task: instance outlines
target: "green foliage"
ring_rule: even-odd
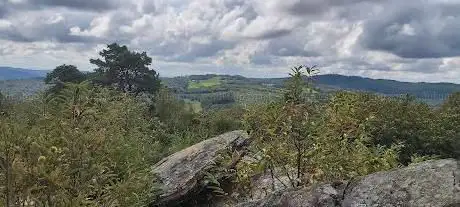
[[[456,93],[451,94],[444,102],[441,106],[441,109],[443,113],[447,113],[456,114],[456,115],[460,114],[460,92],[456,92]]]
[[[317,175],[327,180],[336,179],[348,179],[355,176],[365,175],[373,172],[390,169],[399,165],[398,154],[400,146],[395,143],[386,147],[372,144],[372,132],[371,123],[373,120],[373,115],[364,109],[365,101],[368,96],[364,95],[362,100],[359,94],[356,98],[355,94],[347,93],[339,93],[331,99],[324,109],[322,119],[317,129],[320,132],[315,140],[315,150],[313,157],[314,166],[318,166]]]
[[[4,101],[5,97],[1,92],[0,90],[0,108],[1,110],[5,101],[5,99]]]
[[[337,122],[353,122],[365,120],[369,139],[368,143],[374,146],[382,145],[380,146],[390,147],[394,145],[398,145],[402,148],[399,157],[399,161],[403,164],[407,164],[411,161],[411,157],[415,154],[422,156],[440,155],[442,157],[456,157],[455,149],[455,135],[446,133],[453,132],[457,128],[454,119],[451,115],[456,113],[443,113],[430,107],[426,104],[417,101],[412,97],[408,96],[397,98],[387,98],[370,94],[342,92],[332,97],[330,103],[337,106],[336,111],[340,111],[347,112],[348,119],[342,119]],[[351,124],[345,124],[347,128]]]
[[[72,65],[68,65],[62,64],[64,65],[57,66],[52,72],[48,73],[44,80],[46,84],[56,84],[57,82],[70,83],[79,83],[85,80],[85,75],[77,69],[77,67]]]
[[[243,114],[243,109],[238,107],[234,107],[216,110],[196,111],[192,102],[188,102],[177,99],[169,90],[164,89],[159,91],[155,102],[151,108],[151,114],[159,119],[163,125],[166,135],[164,142],[172,146],[170,150],[171,153],[213,136],[221,134],[233,130],[240,129],[241,125],[241,121]]]
[[[291,186],[310,185],[316,182],[350,178],[425,160],[451,157],[460,158],[460,93],[452,94],[438,109],[419,102],[413,97],[387,98],[367,93],[335,92],[324,102],[303,98],[319,92],[312,85],[318,72],[315,67],[295,66],[290,78],[282,90],[283,79],[274,79],[269,82],[258,79],[250,79],[254,84],[245,84],[249,79],[238,76],[217,76],[213,75],[184,77],[173,84],[184,89],[179,96],[174,89],[160,87],[158,74],[147,67],[152,61],[146,54],[129,51],[127,47],[113,44],[99,54],[103,58],[90,61],[98,66],[95,73],[89,76],[90,81],[81,81],[73,66],[65,65],[57,67],[47,78],[47,83],[66,82],[56,93],[44,93],[30,100],[19,101],[8,96],[0,99],[0,197],[0,206],[145,206],[153,201],[156,194],[155,177],[150,172],[150,167],[163,157],[208,138],[233,130],[244,128],[250,133],[252,143],[246,157],[236,164],[244,153],[228,151],[220,155],[218,161],[205,170],[204,190],[214,196],[229,196],[236,198],[248,196],[252,189],[254,177],[269,172],[273,181],[281,176],[287,177]],[[191,77],[201,89],[194,89],[193,93],[185,89]],[[249,103],[260,103],[256,96],[268,98],[262,104],[254,105]],[[229,182],[233,177],[235,182],[230,184],[235,191],[227,190]],[[95,82],[107,87],[94,86]],[[201,102],[203,109],[197,105],[197,101]],[[243,108],[233,102],[248,106]]]
[[[451,95],[441,106],[438,112],[438,120],[437,124],[433,126],[432,130],[434,131],[434,138],[435,144],[432,144],[437,148],[436,154],[437,154],[443,157],[447,157],[460,158],[460,95],[460,91]]]
[[[116,43],[114,43],[107,46],[107,49],[102,50],[99,54],[103,59],[91,59],[90,62],[98,67],[95,70],[97,75],[94,81],[99,84],[107,86],[114,86],[117,90],[128,93],[135,93],[133,94],[146,93],[153,94],[159,90],[160,86],[159,76],[156,71],[148,68],[152,61],[151,57],[147,56],[146,52],[139,53],[131,51],[125,46],[121,46]]]
[[[285,97],[285,101],[297,104],[301,103],[303,100],[302,95],[304,95],[305,88],[306,89],[312,89],[312,79],[315,75],[319,73],[319,72],[316,68],[316,66],[311,67],[302,65],[300,66],[294,67],[291,69],[293,73],[289,73],[290,77],[287,82],[286,87],[286,91],[284,97]],[[306,76],[303,71],[305,68]],[[306,77],[306,82],[305,80]]]
[[[411,160],[410,165],[416,164],[422,162],[430,160],[438,159],[439,157],[440,156],[435,156],[431,155],[431,156],[429,155],[421,156],[417,154],[415,154],[411,156]]]
[[[64,84],[67,83],[80,83],[85,80],[86,76],[81,72],[78,70],[76,66],[72,65],[67,65],[63,64],[63,65],[58,66],[51,72],[47,74],[44,80],[45,84],[53,84],[53,86],[52,87],[48,89],[48,93],[57,93],[64,88]]]
[[[2,117],[0,121],[0,157],[3,161],[2,169],[0,173],[2,190],[0,194],[6,199],[4,205],[9,206],[23,205],[33,202],[35,206],[144,206],[153,196],[153,177],[150,173],[150,165],[160,159],[161,146],[158,139],[160,132],[155,129],[156,123],[144,116],[146,106],[123,94],[106,89],[90,87],[87,83],[67,85],[57,96],[42,97],[38,100],[17,105],[11,112],[10,116]]]
[[[44,83],[42,79],[27,79],[25,80],[10,80],[0,81],[0,91],[2,91],[3,95],[7,96],[11,96],[24,98],[28,98],[32,96],[36,95],[40,92],[42,92],[49,88],[49,86],[48,85]]]
[[[336,95],[326,105],[322,105],[317,102],[305,102],[302,98],[302,94],[313,90],[303,91],[313,86],[306,84],[301,71],[304,67],[295,67],[287,84],[284,102],[272,103],[255,107],[249,109],[245,116],[245,126],[253,140],[250,155],[256,159],[251,162],[244,162],[239,165],[238,172],[238,179],[242,185],[251,185],[250,178],[260,173],[269,171],[272,177],[272,183],[279,174],[288,177],[291,186],[307,185],[317,181],[343,179],[349,179],[356,176],[363,175],[382,170],[390,169],[398,166],[399,145],[393,144],[387,147],[372,144],[370,121],[365,110],[361,112],[360,97],[351,96],[346,93]],[[314,68],[306,67],[308,74],[316,73]],[[240,189],[248,189],[248,187],[241,186]]]

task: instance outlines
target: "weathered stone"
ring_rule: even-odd
[[[395,207],[399,206],[408,207],[460,207],[460,166],[458,161],[451,159],[428,161],[403,168],[385,172],[381,172],[358,178],[351,182],[338,183],[332,184],[321,184],[313,187],[282,192],[276,192],[265,198],[257,201],[241,203],[236,206],[242,207],[267,207],[271,206],[288,207],[335,207],[339,206],[348,207]]]
[[[349,207],[365,206],[369,207],[412,206],[442,207],[449,206],[460,206],[460,171],[458,161],[450,159],[442,160],[428,161],[400,169],[386,172],[380,172],[366,176],[352,183],[345,193],[345,198],[342,203],[342,206]]]
[[[272,178],[270,173],[268,171],[257,176],[252,179],[252,183],[255,187],[251,190],[252,197],[250,197],[254,200],[259,200],[264,198],[274,192],[287,190],[292,187],[291,183],[288,176],[279,174],[276,175],[276,178]]]
[[[239,204],[238,207],[286,207],[284,206],[293,207],[333,207],[340,206],[340,202],[342,199],[343,191],[345,184],[340,185],[324,184],[308,188],[298,190],[294,190],[283,192],[279,191],[279,192],[274,193],[266,198],[258,201],[248,202]]]
[[[247,144],[249,137],[247,133],[243,131],[233,131],[201,142],[169,156],[165,158],[153,166],[153,172],[156,174],[161,185],[161,194],[152,206],[161,206],[174,205],[191,196],[191,194],[195,193],[200,190],[199,182],[204,176],[203,170],[215,162],[218,153],[225,149],[232,148],[230,149],[237,150],[242,148]]]

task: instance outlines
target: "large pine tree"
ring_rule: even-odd
[[[121,46],[116,43],[114,43],[107,46],[108,47],[99,53],[102,58],[100,59],[91,59],[90,62],[98,67],[95,69],[96,75],[95,82],[107,86],[112,86],[119,90],[124,92],[137,94],[142,93],[147,93],[152,94],[157,92],[160,87],[160,83],[157,72],[149,68],[152,62],[152,58],[147,55],[146,52],[138,53],[140,52],[131,51],[125,46]]]

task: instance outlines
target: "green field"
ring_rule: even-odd
[[[210,88],[221,85],[222,83],[221,78],[219,77],[212,77],[214,78],[209,78],[211,79],[196,81],[198,80],[189,80],[188,87],[188,89],[195,89],[206,88]]]

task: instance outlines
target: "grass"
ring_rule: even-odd
[[[207,80],[195,81],[189,81],[188,85],[188,89],[195,89],[206,88],[210,88],[221,85],[222,83],[221,79],[219,77],[215,77]]]

